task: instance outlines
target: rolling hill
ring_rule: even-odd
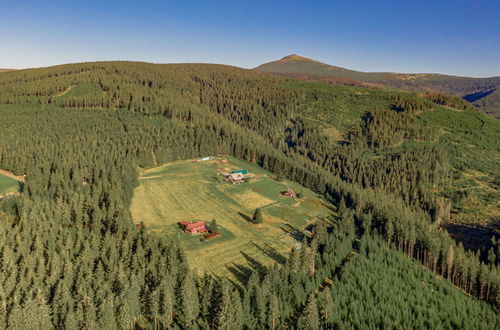
[[[372,86],[379,86],[416,91],[420,92],[432,90],[447,93],[464,98],[485,112],[499,119],[500,115],[500,77],[482,78],[474,78],[425,73],[415,74],[380,72],[361,72],[330,65],[308,58],[293,54],[278,60],[263,64],[254,69],[259,71],[284,75],[306,80],[313,80],[344,84]]]
[[[448,222],[489,225],[498,214],[499,123],[458,98],[397,90],[307,82],[224,65],[190,64],[163,65],[133,62],[92,62],[1,73],[0,79],[0,169],[25,177],[21,193],[0,201],[0,298],[3,304],[2,327],[11,328],[79,328],[303,328],[311,319],[317,322],[309,328],[404,327],[495,329],[499,321],[498,306],[500,287],[498,243],[477,251],[454,241],[442,227]],[[198,236],[182,236],[175,224],[178,220],[216,220],[223,235],[203,243]],[[253,176],[247,184],[231,185],[219,181],[219,172],[245,168]],[[288,186],[304,194],[296,202],[278,194]],[[262,207],[262,223],[247,223],[256,207]],[[213,160],[199,163],[191,160],[213,155]],[[275,247],[281,236],[284,244]]]

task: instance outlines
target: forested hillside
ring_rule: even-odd
[[[500,77],[480,78],[462,77],[431,73],[408,74],[404,73],[380,72],[362,72],[334,66],[293,54],[281,59],[260,65],[255,70],[293,77],[303,80],[320,81],[332,84],[387,87],[420,92],[434,91],[458,96],[472,103],[477,107],[496,118],[500,118]]]
[[[481,260],[478,250],[468,250],[451,239],[441,224],[469,210],[457,204],[464,188],[456,185],[472,170],[480,172],[490,188],[481,202],[490,205],[498,189],[498,124],[458,98],[302,82],[226,66],[191,64],[165,65],[125,62],[101,62],[8,72],[0,74],[0,169],[26,176],[21,195],[0,201],[0,325],[10,328],[108,328],[146,326],[189,328],[253,328],[392,327],[472,328],[497,329],[500,283],[498,245],[493,244]],[[201,277],[191,271],[182,250],[172,238],[155,235],[132,224],[130,209],[133,190],[137,185],[138,168],[150,168],[166,162],[225,153],[256,164],[280,176],[296,181],[335,205],[335,216],[317,221],[312,232],[300,238],[300,246],[271,268],[256,263],[252,269],[241,269],[246,279],[236,283],[207,274]],[[396,282],[391,300],[387,300],[387,282]],[[362,309],[374,310],[382,304],[381,312],[361,313]],[[402,292],[412,299],[400,299]]]

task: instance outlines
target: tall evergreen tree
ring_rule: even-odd
[[[257,208],[254,213],[253,217],[252,218],[252,222],[256,224],[261,224],[263,221],[262,213],[260,208]]]
[[[307,301],[302,314],[301,323],[301,327],[304,329],[320,329],[320,321],[317,303],[314,294],[310,294]]]

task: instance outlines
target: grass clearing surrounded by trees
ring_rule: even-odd
[[[325,203],[311,191],[295,183],[287,181],[279,182],[274,179],[274,175],[254,164],[231,157],[227,157],[228,163],[220,164],[221,158],[215,158],[205,162],[179,161],[142,171],[139,180],[139,186],[135,189],[131,207],[132,216],[136,223],[143,222],[148,230],[163,236],[167,239],[177,239],[186,252],[190,265],[198,271],[231,276],[231,269],[257,268],[275,261],[281,262],[292,246],[300,244],[297,238],[307,225],[317,219],[332,215],[331,206]],[[182,232],[176,223],[185,220],[202,220],[209,224],[214,218],[221,229],[222,237],[203,242],[200,235],[192,235]],[[250,177],[247,183],[233,184],[223,181],[222,173],[240,169],[247,169]],[[261,209],[263,216],[263,224],[254,224],[249,221],[257,208]],[[288,188],[302,194],[302,198],[283,197],[280,193]]]
[[[450,155],[450,162],[454,169],[449,186],[444,190],[444,195],[451,200],[454,211],[452,215],[452,223],[487,225],[497,223],[500,216],[500,192],[499,188],[500,172],[500,148],[498,144],[500,137],[500,123],[495,119],[471,111],[459,113],[448,109],[440,109],[423,113],[419,117],[426,125],[438,127],[444,130],[436,144]]]
[[[11,178],[4,175],[0,174],[0,196],[2,196],[18,192],[19,190],[19,182]]]

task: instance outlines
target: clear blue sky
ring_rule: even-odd
[[[268,1],[246,0],[214,1],[209,0],[189,1],[137,1],[23,0],[0,0],[0,68],[21,68],[45,66],[73,62],[104,60],[135,60],[160,63],[183,62],[203,62],[228,64],[248,68],[295,53],[334,65],[365,71],[432,72],[472,76],[500,76],[500,0],[443,1],[415,0]]]

